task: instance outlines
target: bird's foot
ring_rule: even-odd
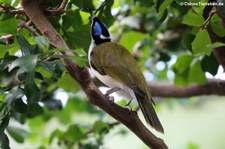
[[[126,103],[125,108],[129,110],[131,113],[132,111],[132,109],[130,105],[131,101],[131,100],[127,102],[129,103]]]
[[[115,87],[113,88],[112,88],[108,90],[107,91],[105,94],[107,96],[108,96],[113,93],[122,89],[119,89],[121,88]]]
[[[111,94],[122,89],[119,89],[121,88],[115,87],[113,88],[112,88],[108,90],[107,91],[104,95],[111,101],[114,102],[114,97],[112,96],[108,96]]]
[[[114,103],[114,97],[112,96],[107,96],[108,99]]]
[[[132,112],[132,108],[128,105],[129,106],[125,106],[125,109],[129,110],[129,112]]]

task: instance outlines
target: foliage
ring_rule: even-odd
[[[175,85],[182,86],[186,86],[192,83],[203,84],[206,82],[206,71],[215,76],[217,72],[219,64],[212,52],[213,48],[224,46],[220,41],[212,42],[207,27],[210,26],[212,30],[220,39],[224,39],[225,33],[225,29],[221,19],[221,14],[225,18],[224,6],[218,7],[218,13],[214,13],[209,20],[203,16],[209,16],[203,11],[206,6],[194,6],[188,7],[180,6],[181,0],[133,0],[106,0],[103,2],[96,0],[70,0],[65,8],[70,10],[58,16],[47,16],[55,28],[62,36],[74,53],[74,57],[65,57],[56,54],[65,49],[54,49],[44,36],[32,36],[30,32],[23,28],[17,30],[18,24],[18,20],[26,20],[26,16],[7,13],[0,13],[0,35],[13,34],[15,42],[9,45],[0,44],[0,118],[1,122],[0,127],[0,140],[1,148],[6,149],[10,148],[8,136],[10,136],[20,144],[27,140],[37,145],[37,148],[43,149],[57,142],[58,147],[96,149],[103,145],[104,136],[111,130],[112,126],[104,119],[108,119],[103,112],[97,110],[88,103],[84,98],[77,83],[66,72],[61,59],[70,58],[81,67],[87,65],[87,52],[90,42],[90,34],[89,11],[96,10],[98,16],[109,27],[114,40],[119,42],[135,54],[142,69],[151,72],[154,80],[162,81],[171,79],[170,72],[173,71],[174,76],[173,80]],[[44,136],[37,137],[35,134],[44,133],[43,127],[55,119],[60,125],[64,125],[63,129],[53,128]],[[19,4],[19,0],[12,1],[8,0],[3,0],[0,2],[10,9],[15,9]],[[68,101],[64,107],[62,101],[58,99],[56,95],[63,90],[69,95]],[[57,7],[61,1],[44,1],[42,5],[46,8]],[[83,121],[78,119],[79,115],[85,115],[88,117],[93,117],[93,121]],[[11,124],[10,121],[19,123],[30,127],[27,129]],[[156,66],[161,61],[165,67],[161,69]],[[171,67],[171,61],[175,58],[176,62]],[[190,144],[188,148],[198,148],[194,145]],[[0,12],[4,9],[0,7]]]

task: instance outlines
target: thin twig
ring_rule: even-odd
[[[65,10],[66,5],[68,1],[69,0],[62,0],[61,4],[60,5],[57,9],[47,9],[46,12],[48,14],[53,15],[53,16],[62,14],[71,10],[67,9],[69,10]]]
[[[58,8],[54,9],[46,9],[45,12],[48,16],[54,16],[62,14],[66,12],[70,11],[70,9],[66,10],[65,9],[66,5],[68,1],[69,0],[63,0]],[[19,8],[11,10],[9,6],[10,5],[8,5],[4,3],[0,3],[0,8],[3,8],[2,9],[1,11],[1,9],[0,10],[2,13],[11,14],[20,14],[24,15],[25,13],[23,9],[24,8]]]
[[[28,30],[30,32],[32,32],[30,33],[34,36],[38,36],[39,35],[35,29],[31,26],[29,25],[30,23],[30,21],[26,22],[22,20],[19,20],[18,25],[18,29],[24,28]]]
[[[0,8],[2,8],[2,12],[1,10],[2,13],[11,14],[20,14],[24,15],[25,14],[22,8],[18,8],[13,10],[11,10],[7,4],[1,3],[0,4]]]
[[[211,10],[209,13],[208,17],[206,19],[202,25],[200,26],[200,30],[206,29],[212,17],[216,12],[217,14],[217,10]]]

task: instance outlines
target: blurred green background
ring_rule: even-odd
[[[196,103],[197,99],[195,98],[190,99],[192,103],[189,103],[188,99],[183,99],[182,103],[177,103],[177,99],[164,99],[167,101],[163,101],[158,105],[159,107],[157,113],[164,127],[165,131],[164,135],[157,132],[150,128],[156,135],[163,138],[170,149],[210,149],[214,148],[221,149],[225,148],[224,140],[225,136],[225,130],[224,126],[225,118],[225,111],[224,106],[225,102],[223,97],[209,96],[201,97],[201,102]],[[113,149],[117,148],[118,149],[130,148],[131,149],[143,149],[147,148],[136,136],[123,126],[119,125],[112,129],[109,134],[107,134],[103,140],[104,144],[102,148]],[[39,125],[40,118],[36,118],[32,124],[34,125],[31,128],[36,138],[32,138],[38,142],[40,146],[44,141],[43,137],[46,137],[55,129],[61,128],[62,130],[67,128],[57,121],[57,119],[53,119],[45,124]],[[91,123],[95,118],[89,116],[84,114],[75,114],[74,117],[74,121],[84,122],[85,123]],[[11,138],[12,148],[21,148],[28,149],[35,144],[31,144],[28,140],[25,144],[19,144],[12,139]],[[58,148],[58,145],[53,145],[48,149],[53,149]],[[144,119],[140,111],[138,113],[144,123]],[[124,135],[120,135],[121,129],[126,132]]]

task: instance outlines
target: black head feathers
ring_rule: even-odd
[[[105,42],[110,42],[111,40],[110,35],[106,26],[106,25],[101,22],[97,17],[93,17],[92,20],[92,27],[91,32],[92,38],[97,45]]]

